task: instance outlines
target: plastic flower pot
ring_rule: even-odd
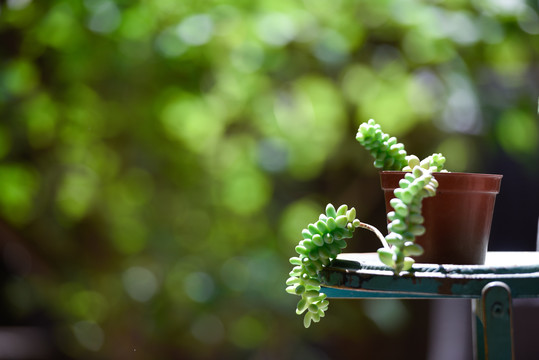
[[[425,234],[416,238],[416,242],[424,248],[424,254],[415,258],[418,263],[453,264],[484,264],[489,238],[492,219],[496,196],[500,189],[502,175],[465,173],[433,173],[439,184],[436,195],[423,200],[422,214],[425,220],[424,225],[426,229]],[[393,190],[399,186],[399,182],[404,176],[406,172],[396,171],[380,171],[381,185],[384,192],[387,213],[392,210],[390,200],[394,197]]]

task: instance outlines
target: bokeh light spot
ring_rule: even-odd
[[[261,167],[265,170],[269,172],[281,172],[287,167],[288,163],[288,150],[286,142],[281,139],[277,138],[269,138],[261,141],[258,145],[258,161]]]
[[[306,225],[317,220],[320,213],[324,210],[322,206],[311,200],[306,199],[302,199],[292,203],[285,208],[281,216],[279,226],[279,231],[280,235],[288,240],[290,244],[297,245],[299,239],[301,239],[301,232]]]
[[[393,78],[386,81],[379,81],[379,85],[369,97],[369,101],[363,101],[358,107],[358,123],[361,123],[370,118],[375,119],[384,129],[391,129],[391,133],[395,136],[397,136],[407,132],[416,124],[419,119],[415,116],[410,103],[406,95],[410,85],[410,79],[397,68],[395,68]]]
[[[160,33],[157,36],[155,40],[155,47],[158,53],[167,58],[175,58],[181,56],[188,49],[188,45],[183,41],[179,37],[175,28],[170,27],[165,29]]]
[[[85,1],[85,4],[93,11],[88,22],[88,28],[94,32],[106,34],[110,33],[117,29],[121,22],[121,18],[122,14],[115,3],[109,0],[101,0],[97,1]]]
[[[272,190],[271,184],[265,175],[257,171],[251,170],[244,171],[232,172],[224,179],[222,194],[222,201],[225,206],[237,214],[249,214],[257,211],[267,204],[271,196]]]
[[[485,12],[490,15],[495,15],[516,16],[522,13],[525,9],[525,4],[524,0],[479,0],[474,2],[474,5],[478,7]]]
[[[30,220],[34,207],[34,197],[38,189],[39,179],[34,171],[26,167],[16,165],[2,164],[0,167],[0,187],[3,191],[0,191],[0,211],[5,219],[15,224],[21,224]]]
[[[196,15],[192,15],[183,20],[178,26],[177,31],[181,39],[187,44],[194,46],[199,46],[207,43],[212,37],[214,29],[214,24],[212,18],[206,14],[198,14]]]
[[[369,101],[369,97],[376,93],[379,82],[372,69],[366,66],[358,64],[354,64],[346,68],[343,72],[341,82],[342,91],[350,103],[360,103],[363,101]]]
[[[466,12],[448,12],[444,19],[437,24],[441,25],[444,29],[446,34],[452,38],[457,43],[464,45],[470,45],[476,42],[480,39],[480,32],[476,24],[476,19]]]
[[[100,293],[89,290],[76,290],[78,291],[73,291],[68,301],[70,310],[75,316],[97,322],[102,320],[107,316],[108,305],[106,300]]]
[[[520,154],[533,154],[538,151],[539,139],[539,127],[537,121],[532,118],[529,114],[518,110],[508,110],[500,118],[496,125],[496,132],[498,139],[504,150],[511,154],[517,155]]]
[[[320,60],[327,63],[339,63],[343,62],[346,58],[348,54],[349,50],[349,45],[346,38],[336,31],[332,30],[325,30],[320,37],[318,41],[314,46],[313,52],[316,57]]]
[[[131,298],[140,302],[147,302],[155,295],[158,289],[158,283],[154,273],[146,268],[138,266],[134,266],[125,271],[122,277],[124,288]]]
[[[470,168],[473,168],[477,151],[476,152],[464,138],[454,136],[456,137],[450,137],[440,143],[437,149],[437,152],[443,153],[447,160],[446,164],[446,168],[453,172],[462,172],[469,171]]]
[[[288,144],[288,151],[289,157],[288,170],[296,179],[310,179],[318,174],[324,161],[329,155],[336,144],[342,139],[345,129],[345,117],[342,100],[340,94],[333,83],[316,76],[307,76],[297,80],[290,89],[284,89],[277,93],[274,100],[273,113],[280,135]]]
[[[121,33],[126,37],[130,39],[135,39],[146,40],[152,33],[156,22],[154,17],[148,6],[141,4],[124,11],[122,17],[122,21],[120,29]]]
[[[63,214],[70,218],[78,219],[86,215],[95,199],[98,183],[98,179],[94,171],[86,167],[80,166],[66,173],[60,184],[56,197],[56,204]]]
[[[41,93],[30,101],[25,105],[25,110],[28,140],[33,147],[37,148],[41,148],[51,144],[55,137],[58,112],[55,104],[47,94]]]
[[[477,134],[481,133],[483,126],[479,103],[474,86],[467,78],[457,73],[447,73],[444,80],[447,86],[446,103],[440,118],[435,120],[436,124],[446,131],[451,132],[457,132],[469,134]]]
[[[219,117],[203,99],[187,94],[178,94],[166,103],[161,113],[161,120],[167,134],[173,139],[178,140],[185,144],[191,150],[197,152],[201,152],[214,144],[219,137],[223,129],[222,121]]]
[[[279,13],[266,13],[257,20],[256,28],[258,36],[265,42],[268,44],[276,46],[283,46],[293,40],[296,35],[296,27],[292,19],[287,14]]]
[[[38,71],[32,63],[24,59],[20,59],[11,62],[7,65],[7,69],[3,73],[1,78],[2,82],[2,87],[4,87],[10,92],[15,95],[22,95],[28,93],[38,86],[39,80]]]
[[[526,32],[530,34],[535,35],[539,34],[539,16],[536,11],[536,10],[527,5],[526,6],[526,10],[522,12],[518,18],[518,23],[521,29]]]
[[[253,42],[248,42],[242,44],[235,49],[230,53],[230,60],[233,66],[237,69],[242,72],[249,73],[253,72],[257,70],[262,66],[264,59],[264,51],[262,47],[257,44]]]
[[[526,69],[529,58],[529,54],[527,50],[527,44],[520,38],[513,36],[507,36],[503,41],[497,44],[492,44],[486,48],[486,52],[487,60],[498,73],[504,77],[504,81],[513,85],[517,85],[523,82],[522,74]]]
[[[32,1],[33,0],[7,0],[7,7],[13,10],[21,10],[27,7]]]
[[[211,299],[215,292],[215,284],[213,278],[205,272],[194,272],[189,274],[185,277],[184,284],[184,288],[189,298],[196,302],[203,303],[207,302]]]
[[[408,84],[407,93],[407,98],[413,112],[418,115],[428,117],[441,109],[444,104],[442,102],[446,95],[444,87],[440,80],[434,72],[425,69],[415,73]]]
[[[89,350],[97,352],[102,348],[104,341],[105,337],[104,333],[102,329],[97,323],[90,321],[81,321],[76,323],[72,327],[72,329],[76,338],[80,344],[85,348]]]
[[[442,122],[442,127],[446,130],[472,134],[480,133],[482,126],[478,103],[474,92],[465,88],[459,88],[461,89],[456,89],[448,96],[446,107],[441,118]]]
[[[482,40],[486,43],[493,44],[501,42],[505,36],[505,31],[501,24],[493,18],[489,16],[480,16],[477,21],[477,25],[481,34]]]

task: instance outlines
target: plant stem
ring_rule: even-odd
[[[371,231],[376,234],[376,235],[379,239],[384,247],[384,248],[389,249],[390,249],[390,247],[386,241],[385,238],[381,232],[375,227],[371,225],[366,223],[360,222],[360,223],[359,227]]]

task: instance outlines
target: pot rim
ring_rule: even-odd
[[[481,176],[488,177],[497,177],[501,178],[504,176],[500,174],[481,173],[465,172],[432,172],[434,173],[436,177],[441,176],[474,176],[483,177]],[[389,174],[395,173],[393,174],[405,174],[409,172],[409,171],[384,170],[383,170],[379,171],[380,174],[386,173]]]
[[[503,175],[495,174],[474,173],[460,172],[433,172],[434,175],[439,184],[437,192],[467,192],[490,193],[498,194],[500,190],[501,182]],[[392,191],[399,186],[399,182],[407,172],[401,171],[380,171],[381,188],[385,191]]]

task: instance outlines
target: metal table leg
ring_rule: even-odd
[[[475,329],[474,349],[477,360],[501,360],[514,359],[512,316],[512,302],[510,289],[504,282],[496,281],[488,284],[482,289],[482,298],[472,300],[472,311],[475,318],[473,322]]]

